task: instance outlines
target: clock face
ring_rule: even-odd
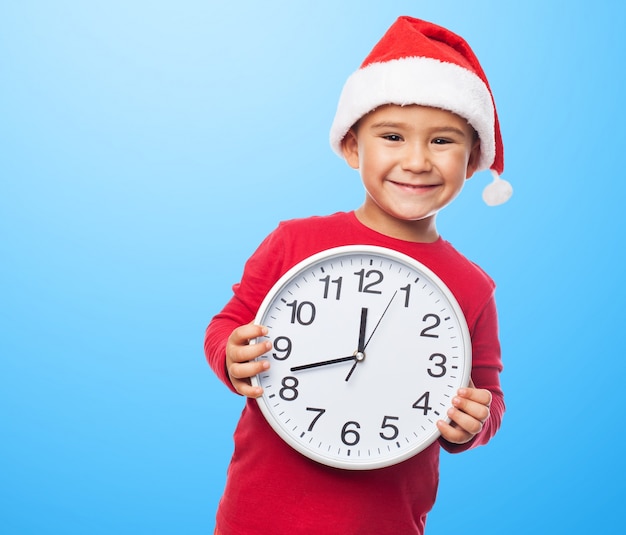
[[[263,301],[255,321],[268,328],[272,349],[259,358],[270,361],[269,370],[252,378],[253,384],[262,386],[265,392],[258,400],[261,411],[275,431],[289,444],[301,453],[321,463],[344,469],[373,469],[391,465],[413,456],[438,438],[437,420],[444,419],[458,388],[468,385],[471,368],[471,343],[464,316],[453,295],[434,273],[410,257],[385,248],[370,246],[344,246],[319,253],[296,265],[279,280]]]

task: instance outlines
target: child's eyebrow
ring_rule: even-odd
[[[456,134],[460,136],[465,137],[467,136],[467,133],[463,129],[451,126],[443,126],[441,127],[436,127],[432,129],[433,132],[440,133],[449,133]]]
[[[407,128],[408,124],[404,123],[388,121],[380,121],[382,122],[378,122],[371,125],[372,128]]]

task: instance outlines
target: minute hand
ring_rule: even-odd
[[[363,360],[365,356],[365,350],[371,339],[377,329],[395,297],[397,293],[397,289],[392,296],[370,335],[366,342],[364,342],[365,338],[365,326],[367,314],[367,309],[363,307],[362,311],[359,341],[359,348],[357,353],[358,357],[345,379],[347,383],[355,370],[359,362]]]
[[[364,307],[361,309],[361,313],[357,351],[355,354],[355,361],[345,379],[346,383],[348,381],[354,372],[359,362],[365,358],[365,354],[366,340],[365,341],[366,332],[368,309]]]
[[[356,359],[355,354],[350,356],[342,357],[313,363],[309,364],[301,365],[290,368],[292,372],[319,367],[350,361]]]
[[[397,293],[397,289],[392,296],[389,302],[383,312],[366,342],[364,346],[363,350],[366,348],[373,336],[380,324],[382,320],[389,308]]]

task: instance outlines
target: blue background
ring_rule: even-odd
[[[623,440],[624,322],[624,153],[626,148],[623,77],[625,8],[617,2],[447,2],[277,1],[22,1],[0,5],[0,533],[13,534],[210,533],[232,447],[231,435],[244,402],[219,383],[204,360],[202,344],[205,325],[225,303],[247,257],[280,219],[354,209],[364,198],[358,175],[329,150],[327,135],[342,84],[397,16],[405,13],[437,22],[465,36],[481,59],[497,101],[506,148],[506,176],[516,191],[506,206],[488,209],[479,196],[490,175],[480,172],[439,219],[440,232],[497,280],[505,370],[502,379],[508,407],[502,430],[489,446],[457,456],[443,455],[439,499],[429,519],[429,534],[614,533],[621,532],[625,469]]]

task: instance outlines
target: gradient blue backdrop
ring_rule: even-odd
[[[506,370],[502,377],[509,406],[502,430],[489,446],[457,456],[443,455],[439,499],[429,521],[429,534],[621,533],[625,469],[623,444],[624,318],[624,103],[625,8],[617,2],[406,1],[212,1],[26,0],[0,4],[0,534],[210,534],[232,447],[231,436],[243,402],[218,382],[203,359],[203,328],[228,298],[246,258],[280,219],[356,208],[364,195],[357,175],[329,150],[327,135],[342,84],[396,17],[404,13],[435,21],[467,37],[481,59],[498,103],[506,149],[506,176],[515,186],[515,197],[504,207],[487,208],[479,196],[490,175],[475,175],[459,199],[440,216],[441,233],[496,278]]]

